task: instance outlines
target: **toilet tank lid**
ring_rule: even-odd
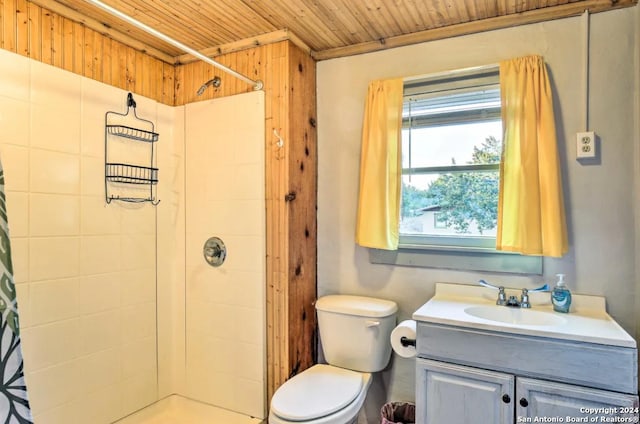
[[[316,309],[320,311],[339,313],[350,315],[366,317],[386,317],[396,313],[398,308],[396,303],[392,301],[381,299],[361,296],[345,295],[328,295],[318,299],[316,303]]]

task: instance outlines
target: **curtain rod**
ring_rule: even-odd
[[[499,66],[498,62],[493,64],[463,68],[450,70],[407,77],[404,78],[404,82],[409,82],[416,81],[427,78],[429,79],[434,78],[438,78],[454,76],[466,73],[473,72],[491,72],[499,70]]]
[[[98,0],[85,0],[88,2],[117,17],[156,37],[180,49],[186,53],[190,54],[201,60],[214,66],[249,84],[254,86],[254,90],[259,90],[263,89],[263,83],[260,79],[255,81],[236,71],[226,66],[219,63],[197,51],[177,41],[116,9]]]

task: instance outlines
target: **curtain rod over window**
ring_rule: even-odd
[[[418,75],[409,77],[406,77],[402,80],[406,83],[411,83],[417,81],[436,79],[451,77],[456,77],[468,74],[475,74],[487,72],[499,72],[499,64],[495,63],[494,64],[472,67],[450,70],[427,74]]]
[[[441,91],[445,90],[452,93],[454,88],[460,89],[459,93],[465,92],[470,90],[475,92],[482,87],[491,90],[498,86],[499,66],[498,64],[489,65],[460,69],[404,78],[404,86],[403,95],[414,100],[426,97],[438,96]]]
[[[219,63],[197,51],[144,24],[112,7],[98,0],[85,0],[88,2],[117,17],[156,37],[193,56],[220,69],[245,82],[254,86],[255,91],[263,89],[263,83],[260,79],[255,81],[236,71],[226,66]]]

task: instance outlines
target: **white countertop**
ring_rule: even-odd
[[[437,283],[435,296],[413,313],[413,319],[419,321],[509,333],[544,337],[632,348],[636,348],[636,341],[615,321],[606,313],[605,297],[572,294],[572,304],[570,313],[566,314],[553,311],[549,292],[538,292],[530,293],[531,310],[552,314],[561,318],[560,323],[551,325],[525,325],[489,320],[470,315],[465,312],[466,308],[476,306],[494,306],[498,308],[508,308],[504,306],[496,306],[497,291],[489,288],[459,284]],[[516,295],[519,300],[521,289],[506,289],[507,298],[511,295]]]

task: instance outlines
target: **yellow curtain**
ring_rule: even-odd
[[[500,81],[502,104],[502,117],[504,130],[503,149],[500,171],[500,183],[496,248],[500,250],[517,252],[528,255],[539,255],[559,257],[568,251],[568,245],[561,179],[557,150],[552,95],[544,61],[541,56],[529,56],[500,62]]]
[[[356,230],[356,241],[360,246],[391,250],[398,248],[401,183],[401,144],[403,85],[402,79],[372,81],[369,86],[364,117],[361,153],[360,180]]]

